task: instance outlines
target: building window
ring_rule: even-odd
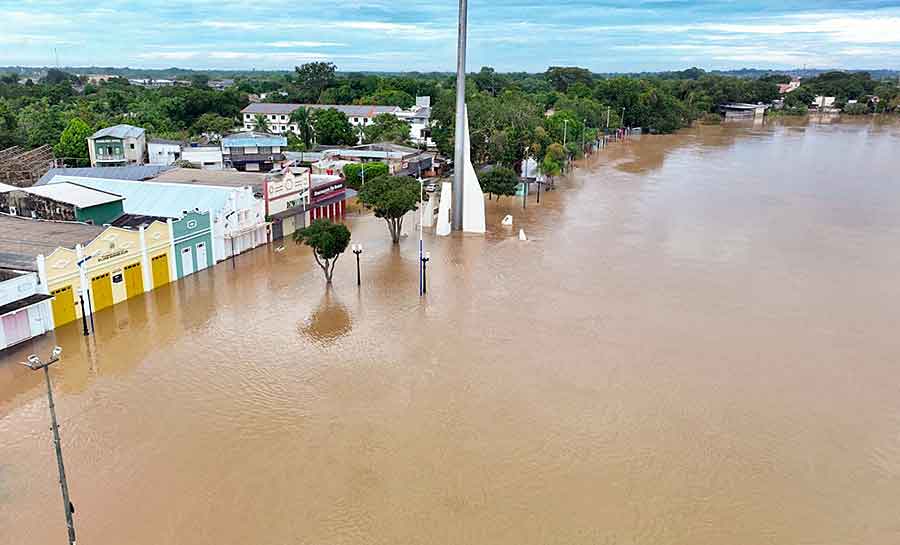
[[[282,115],[281,118],[282,121],[286,121],[287,120],[287,116],[286,115]]]
[[[135,149],[135,145],[136,144],[132,143],[130,144],[129,145],[131,150],[134,150]]]
[[[246,127],[245,128],[249,130],[253,129],[252,128],[252,125],[248,124],[244,126]]]

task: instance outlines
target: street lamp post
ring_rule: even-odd
[[[430,252],[426,252],[421,258],[422,266],[422,289],[423,295],[427,293],[427,263],[431,260]]]
[[[65,514],[68,533],[68,545],[76,545],[76,538],[73,518],[74,506],[70,500],[61,447],[49,373],[49,366],[59,361],[62,349],[58,346],[53,349],[50,359],[45,363],[37,356],[33,354],[27,358],[27,363],[23,362],[22,364],[34,371],[43,370],[47,388],[47,392],[55,450],[58,465],[59,479]]]
[[[419,286],[420,296],[424,295],[424,270],[423,263],[421,260],[424,254],[424,248],[423,229],[425,209],[424,202],[424,181],[419,171],[418,179],[420,187],[420,203],[419,226],[419,251],[420,263],[419,280],[420,278]]]
[[[363,251],[363,246],[360,244],[356,244],[352,246],[352,252],[356,255],[357,271],[357,285],[361,287],[361,279],[360,260],[360,256]]]

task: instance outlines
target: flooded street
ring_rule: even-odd
[[[363,243],[361,290],[352,253],[340,258],[330,293],[308,250],[287,242],[282,253],[266,247],[238,257],[236,273],[227,262],[96,315],[97,336],[85,340],[77,323],[0,356],[0,545],[63,544],[66,535],[42,375],[17,364],[31,351],[46,357],[54,343],[63,346],[63,361],[51,370],[79,543],[95,545],[589,544],[616,545],[900,544],[900,283],[900,123],[866,120],[852,123],[709,127],[617,144],[523,211],[520,200],[488,201],[488,236],[425,237],[431,256],[426,300],[417,296],[417,242],[411,217],[406,223],[410,236],[393,249],[385,223],[370,216],[348,218],[354,243]],[[507,212],[516,217],[513,229],[499,226]],[[521,227],[531,240],[516,240]]]

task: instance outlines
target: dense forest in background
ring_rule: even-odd
[[[188,85],[150,89],[130,84],[124,76],[95,84],[64,70],[48,69],[40,79],[22,81],[21,72],[0,74],[0,147],[54,145],[61,157],[87,157],[87,149],[79,144],[85,134],[119,122],[145,127],[151,136],[186,140],[204,134],[223,134],[240,125],[237,117],[252,95],[266,94],[269,102],[337,104],[377,104],[411,107],[417,96],[431,96],[433,136],[441,152],[449,156],[453,149],[455,74],[408,74],[338,73],[334,64],[319,62],[302,65],[289,73],[253,72],[233,77],[236,83],[222,92],[207,86],[214,73],[183,71]],[[604,77],[578,67],[552,67],[542,74],[502,73],[486,67],[467,76],[467,99],[471,124],[473,158],[478,161],[513,165],[527,156],[555,162],[560,156],[580,154],[582,141],[594,138],[599,132],[624,126],[641,127],[650,132],[669,133],[697,121],[715,122],[719,105],[730,102],[769,103],[779,98],[778,84],[790,81],[790,75],[767,73],[758,77],[732,77],[696,69],[649,75]],[[866,113],[871,107],[890,112],[900,109],[900,91],[895,81],[875,79],[867,72],[826,72],[805,80],[799,89],[786,96],[787,112],[802,115],[815,95],[836,96],[839,104],[858,99],[864,106],[855,113]],[[369,137],[404,141],[404,134],[383,119]],[[322,115],[330,124],[328,134],[352,134],[342,126],[347,120]],[[311,144],[292,137],[291,146],[299,149]],[[309,120],[317,134],[316,119],[316,113]],[[881,99],[877,106],[868,99],[873,95]]]

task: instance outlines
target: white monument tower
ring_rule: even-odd
[[[447,235],[452,230],[476,233],[485,233],[484,197],[475,171],[471,162],[468,118],[465,100],[466,55],[467,33],[467,0],[459,0],[459,21],[456,114],[454,167],[454,177],[452,185],[445,183],[442,188],[438,222],[436,231],[438,235]]]

